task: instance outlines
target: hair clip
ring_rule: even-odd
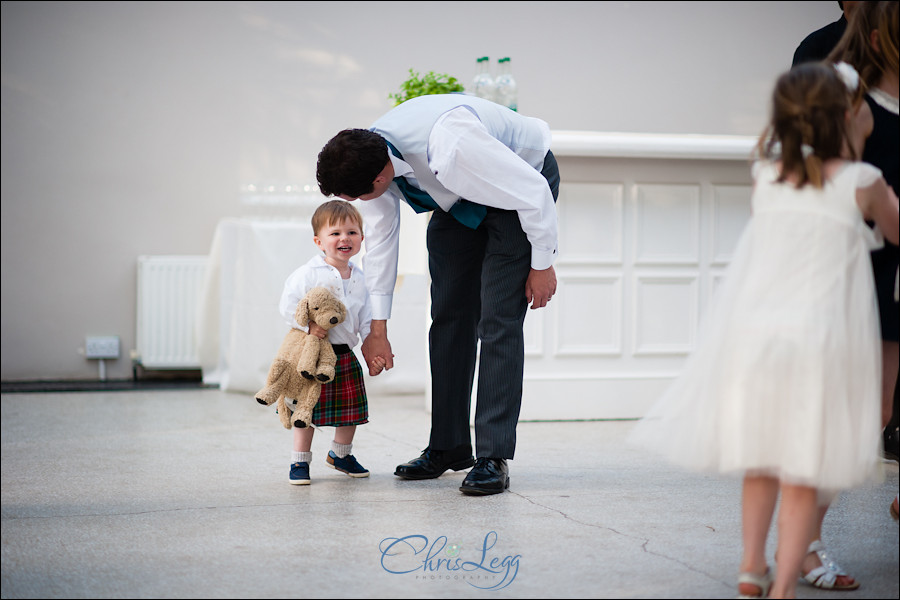
[[[839,77],[851,92],[855,92],[858,88],[859,84],[859,75],[855,68],[846,62],[841,61],[833,65]]]

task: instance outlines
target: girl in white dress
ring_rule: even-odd
[[[792,597],[816,518],[818,502],[827,502],[836,492],[880,477],[880,338],[869,252],[879,241],[863,220],[872,220],[887,239],[898,240],[898,200],[875,167],[857,161],[861,128],[872,123],[865,103],[852,107],[848,86],[855,86],[856,73],[847,65],[809,63],[794,68],[777,79],[772,99],[772,119],[758,146],[765,158],[753,165],[752,216],[736,248],[733,260],[700,335],[700,342],[676,382],[636,426],[630,441],[658,451],[676,464],[697,470],[743,475],[743,552],[738,589],[742,596]],[[781,506],[778,523],[777,575],[774,579],[765,559],[765,544],[780,490]]]

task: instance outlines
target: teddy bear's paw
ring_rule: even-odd
[[[321,374],[317,374],[315,378],[319,381],[323,383],[327,383],[333,379],[333,376],[329,376],[328,374],[320,373]]]
[[[315,380],[315,376],[311,373],[308,371],[303,370],[299,373],[306,379],[311,380]]]
[[[273,397],[271,393],[266,393],[265,389],[257,393],[255,396],[256,401],[262,405],[267,406],[271,405],[277,400],[277,396]]]
[[[293,426],[302,429],[308,427],[309,424],[301,419],[298,418],[293,421]]]

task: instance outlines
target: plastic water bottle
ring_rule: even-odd
[[[495,89],[495,83],[490,71],[490,64],[489,57],[485,56],[477,59],[477,67],[476,74],[473,81],[473,91],[476,96],[494,101]]]
[[[509,57],[505,57],[498,60],[498,74],[495,81],[495,102],[505,106],[517,112],[517,84],[511,72],[511,63]]]

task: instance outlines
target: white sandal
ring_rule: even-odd
[[[773,578],[771,569],[767,568],[766,572],[762,575],[757,575],[752,573],[746,572],[739,573],[738,578],[738,584],[739,594],[737,598],[767,598],[773,582]],[[748,584],[759,588],[760,593],[756,594],[740,594],[740,588],[741,584]]]
[[[832,559],[829,551],[827,551],[823,543],[819,540],[816,540],[809,545],[808,553],[816,553],[822,565],[814,569],[802,577],[806,582],[815,587],[822,589],[840,591],[848,591],[860,588],[860,583],[856,581],[849,585],[837,585],[836,582],[838,576],[848,576],[838,564]]]

